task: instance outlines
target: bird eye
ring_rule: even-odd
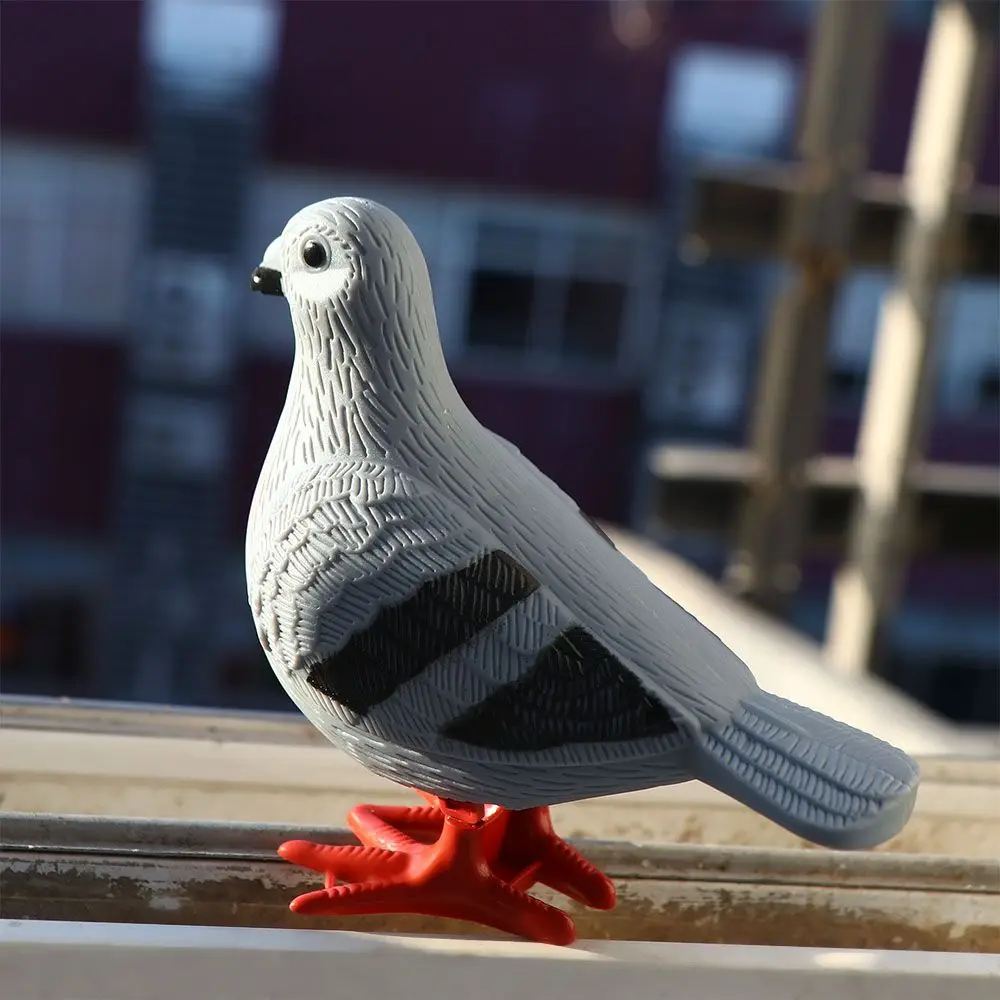
[[[305,242],[302,248],[301,253],[302,259],[307,266],[313,269],[319,269],[325,266],[328,261],[328,252],[324,244],[316,240],[310,239]]]

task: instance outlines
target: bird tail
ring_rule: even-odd
[[[692,767],[696,777],[740,801],[799,836],[826,847],[846,849],[870,848],[894,836],[908,820],[915,800],[919,777],[917,766],[904,752],[863,732],[760,689],[744,700],[726,725],[700,733]]]

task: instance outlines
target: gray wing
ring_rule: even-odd
[[[517,676],[499,685],[441,726],[443,735],[471,746],[516,753],[531,752],[573,745],[623,743],[676,734],[679,727],[665,706],[641,687],[636,677],[581,625],[571,625],[558,633],[537,651],[529,664]]]
[[[570,799],[675,781],[688,775],[655,756],[672,753],[686,739],[667,709],[580,623],[573,620],[538,580],[478,525],[435,492],[394,471],[365,462],[317,470],[290,488],[268,519],[269,555],[258,560],[251,598],[263,643],[280,682],[311,721],[370,767],[394,779],[443,794],[514,803],[522,793],[532,801]]]
[[[381,609],[399,602],[428,580],[475,556],[483,548],[478,527],[438,495],[382,463],[365,460],[346,460],[311,468],[283,488],[280,496],[269,501],[254,538],[248,538],[248,589],[251,607],[262,645],[279,677],[308,669],[316,660],[341,649],[355,631],[370,624]]]

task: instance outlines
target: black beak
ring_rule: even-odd
[[[281,272],[270,267],[259,266],[251,274],[251,290],[274,296],[282,296]]]

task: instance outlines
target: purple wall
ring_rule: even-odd
[[[987,419],[976,423],[937,419],[932,427],[926,453],[928,458],[935,461],[973,464],[978,465],[1000,465],[1000,433],[995,423]],[[850,454],[855,450],[860,421],[857,416],[833,416],[828,419],[825,437],[825,449],[832,454]]]
[[[132,0],[117,0],[113,3],[88,0],[38,0],[34,2],[7,2],[0,4],[0,127],[5,131],[119,144],[134,142],[140,130],[140,34],[141,4]]]
[[[995,553],[987,553],[980,558],[947,556],[919,556],[909,563],[903,588],[903,601],[968,612],[990,610],[1000,607],[1000,574]],[[829,592],[838,564],[831,558],[807,558],[803,560],[802,569],[801,594],[819,596]]]
[[[645,49],[630,52],[613,37],[608,2],[519,3],[502,0],[458,2],[295,2],[285,3],[285,28],[269,119],[268,151],[272,160],[410,176],[436,182],[456,182],[644,203],[658,195],[658,119],[671,57],[692,40],[755,47],[801,56],[807,42],[802,25],[765,0],[672,0],[662,35]],[[118,143],[135,143],[142,134],[140,52],[141,5],[131,0],[41,0],[0,4],[0,126],[7,132]],[[900,34],[890,45],[872,143],[872,167],[895,172],[902,167],[924,40]],[[983,178],[998,183],[998,114],[991,115]]]
[[[48,534],[63,537],[101,537],[107,531],[110,512],[110,492],[119,435],[122,394],[123,353],[114,344],[17,336],[15,331],[6,331],[0,343],[0,453],[4,458],[0,483],[0,524],[4,531]]]
[[[487,427],[514,442],[523,454],[548,474],[592,516],[619,522],[626,520],[635,471],[635,443],[638,438],[641,411],[638,393],[633,390],[606,390],[534,383],[501,382],[483,379],[457,378],[457,385],[469,407]]]
[[[288,3],[285,40],[276,89],[270,144],[276,158],[419,176],[438,182],[473,181],[484,184],[600,197],[646,199],[655,192],[658,116],[666,63],[664,43],[631,54],[613,36],[607,3],[583,2],[540,3],[482,2],[472,3]],[[331,38],[343,40],[332,47],[337,69],[330,74]]]

